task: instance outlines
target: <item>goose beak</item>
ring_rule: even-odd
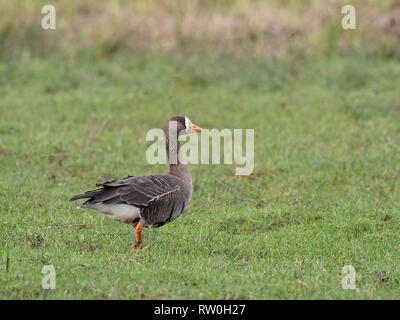
[[[202,128],[201,128],[196,125],[192,123],[189,124],[189,129],[196,132],[201,132],[202,130]]]

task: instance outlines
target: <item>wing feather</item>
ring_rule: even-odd
[[[101,188],[95,190],[89,191],[83,194],[75,196],[71,199],[71,201],[82,198],[90,198],[82,205],[100,202],[107,204],[111,204],[124,203],[134,205],[140,207],[147,207],[150,203],[167,195],[176,192],[181,189],[180,187],[179,178],[168,174],[163,175],[159,175],[137,176],[139,177],[129,176],[120,180],[109,181],[96,185]]]

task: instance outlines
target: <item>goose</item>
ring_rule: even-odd
[[[142,228],[158,228],[174,220],[181,215],[190,202],[192,191],[192,180],[189,167],[180,160],[180,144],[178,140],[179,135],[199,132],[203,129],[194,124],[186,116],[174,116],[165,123],[163,130],[165,135],[166,147],[170,168],[167,174],[156,174],[141,176],[128,176],[120,180],[107,181],[96,185],[97,189],[73,196],[70,200],[88,199],[77,208],[84,208],[93,209],[105,215],[109,218],[132,226],[135,230],[135,243],[131,246],[132,250],[143,249],[142,238]]]

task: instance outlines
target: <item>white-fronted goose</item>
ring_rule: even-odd
[[[178,139],[178,135],[196,132],[201,132],[201,128],[193,124],[186,116],[176,116],[169,119],[164,126],[164,131],[166,138],[166,148],[170,166],[169,173],[163,174],[140,176],[129,176],[120,180],[108,181],[97,185],[98,189],[86,192],[72,197],[69,201],[88,198],[79,208],[88,208],[96,210],[115,220],[131,225],[136,229],[135,234],[136,242],[131,249],[142,248],[142,238],[141,233],[142,227],[156,228],[174,220],[182,213],[189,203],[192,192],[192,181],[189,167],[179,161],[180,145]],[[175,133],[171,129],[177,128]],[[175,157],[171,158],[175,150]]]

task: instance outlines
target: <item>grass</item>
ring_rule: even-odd
[[[83,56],[76,59],[26,57],[18,61],[0,61],[0,249],[0,298],[5,299],[72,299],[76,298],[135,299],[396,299],[400,298],[399,237],[400,113],[400,61],[359,57],[332,57],[311,61],[306,60],[240,59],[203,57],[182,58],[118,54],[111,59],[98,60]],[[165,165],[147,165],[145,133],[151,128],[160,127],[168,116],[182,113],[203,128],[255,128],[255,171],[249,176],[235,176],[233,165],[191,165],[196,187],[191,204],[179,219],[161,228],[144,231],[145,250],[131,254],[132,232],[130,227],[110,220],[92,211],[80,211],[68,200],[71,195],[84,191],[105,180],[167,171]],[[43,265],[55,265],[57,276],[57,289],[44,291],[41,286]],[[343,265],[355,266],[357,278],[357,290],[344,290],[341,285]]]

